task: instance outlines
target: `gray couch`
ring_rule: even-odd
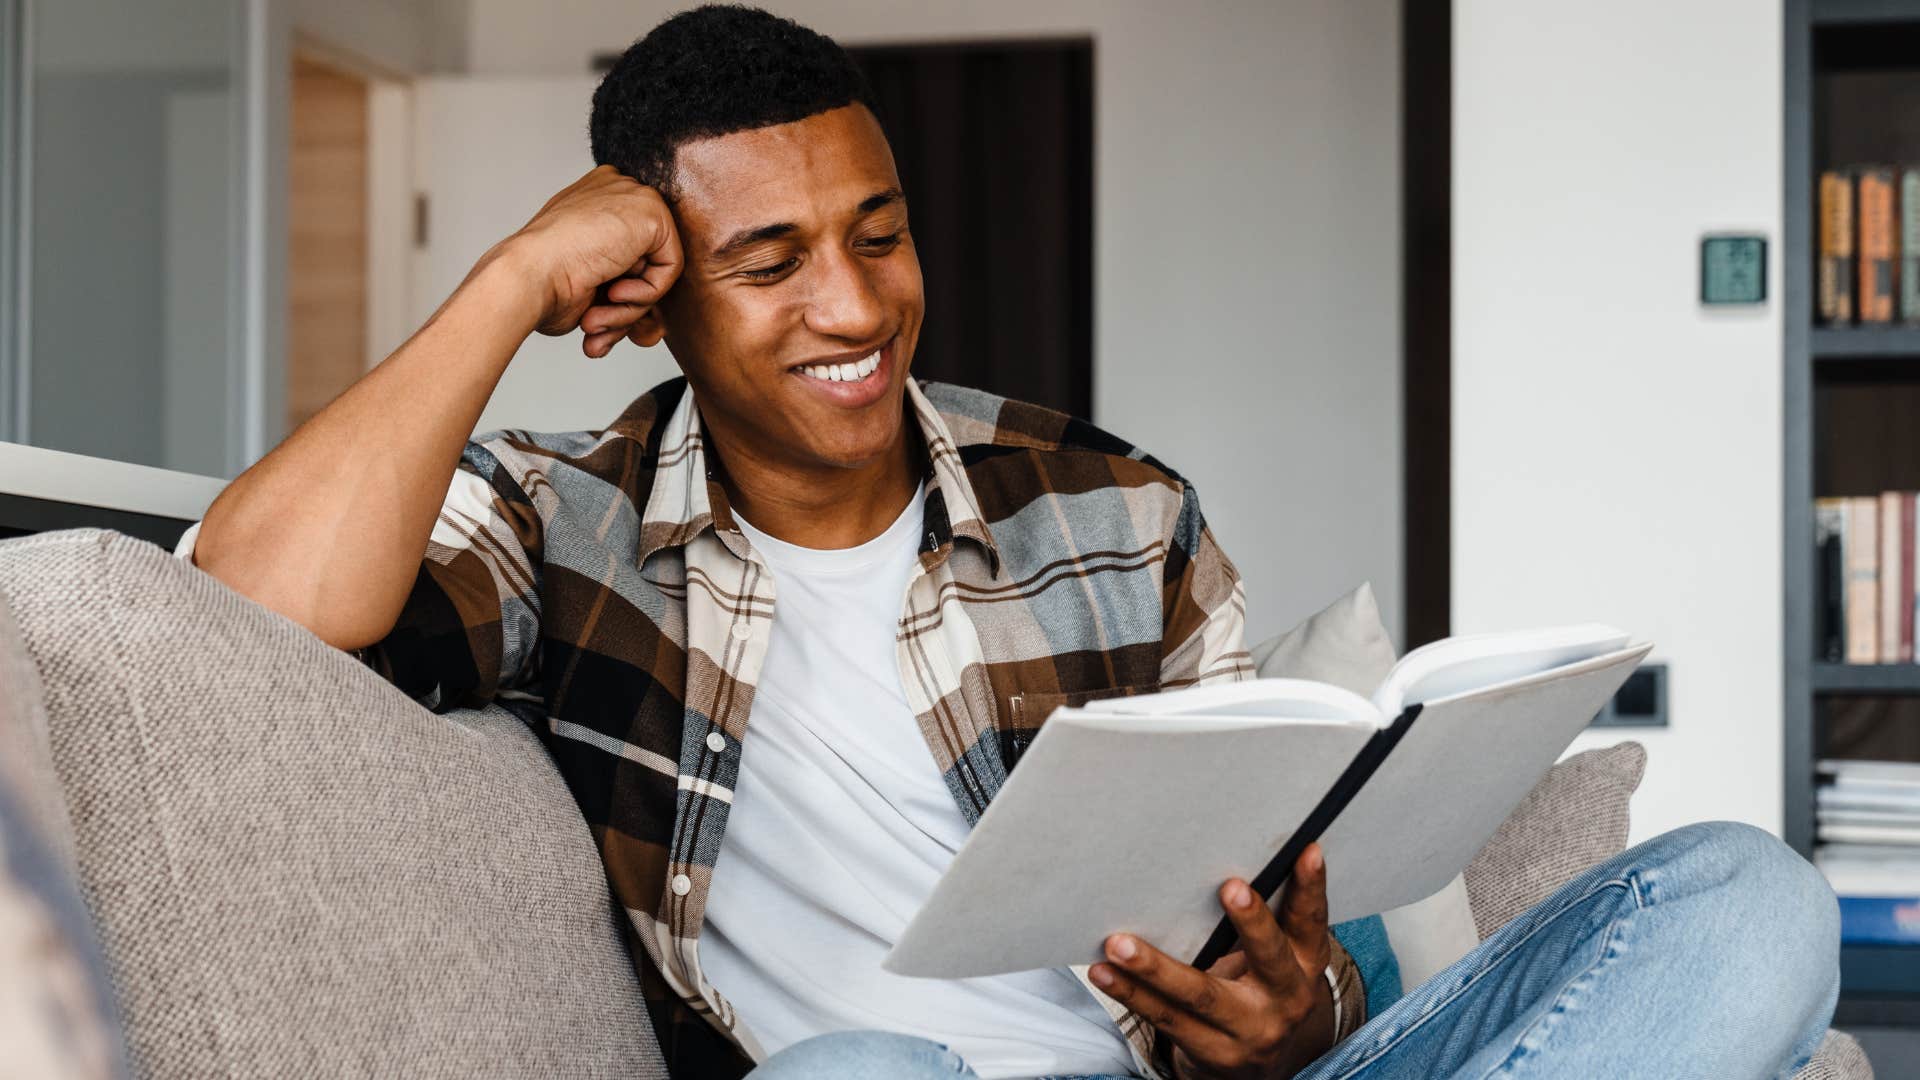
[[[112,533],[78,530],[0,542],[0,787],[16,786],[21,819],[78,881],[117,1004],[116,1031],[133,1073],[166,1077],[313,1076],[664,1076],[660,1055],[587,827],[534,735],[498,709],[434,716],[315,638],[153,546]],[[1645,759],[1634,744],[1579,755],[1554,770],[1466,874],[1475,921],[1483,936],[1626,839],[1626,804]],[[1834,1032],[1802,1078],[1867,1078],[1872,1071],[1851,1038]],[[0,985],[40,975],[4,970],[10,955],[0,939]]]

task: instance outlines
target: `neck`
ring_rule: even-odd
[[[871,461],[852,467],[825,466],[811,467],[760,454],[749,440],[732,437],[723,429],[708,423],[709,449],[723,466],[718,472],[732,509],[763,532],[792,544],[813,549],[851,548],[876,537],[894,523],[916,490],[918,480],[913,463],[918,430],[910,421],[902,424],[893,446]]]

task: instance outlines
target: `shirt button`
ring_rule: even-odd
[[[733,623],[730,631],[731,636],[737,640],[746,641],[752,636],[753,632],[751,625],[744,620]]]
[[[676,895],[685,896],[691,891],[692,885],[691,879],[686,874],[679,874],[672,879],[671,888]]]
[[[726,740],[724,736],[717,731],[710,731],[706,738],[706,744],[713,752],[723,752],[726,748]]]

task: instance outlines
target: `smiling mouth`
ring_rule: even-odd
[[[858,360],[835,364],[811,364],[801,366],[795,369],[801,374],[814,379],[831,382],[859,382],[873,374],[880,366],[880,350],[876,350],[865,357]]]

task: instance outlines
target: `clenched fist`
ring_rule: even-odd
[[[583,350],[590,357],[604,357],[623,336],[645,347],[659,342],[663,330],[653,308],[681,273],[683,254],[672,214],[659,193],[602,164],[552,197],[531,220],[495,249],[501,257],[510,259],[540,291],[538,331],[553,337],[579,329],[584,333]]]

